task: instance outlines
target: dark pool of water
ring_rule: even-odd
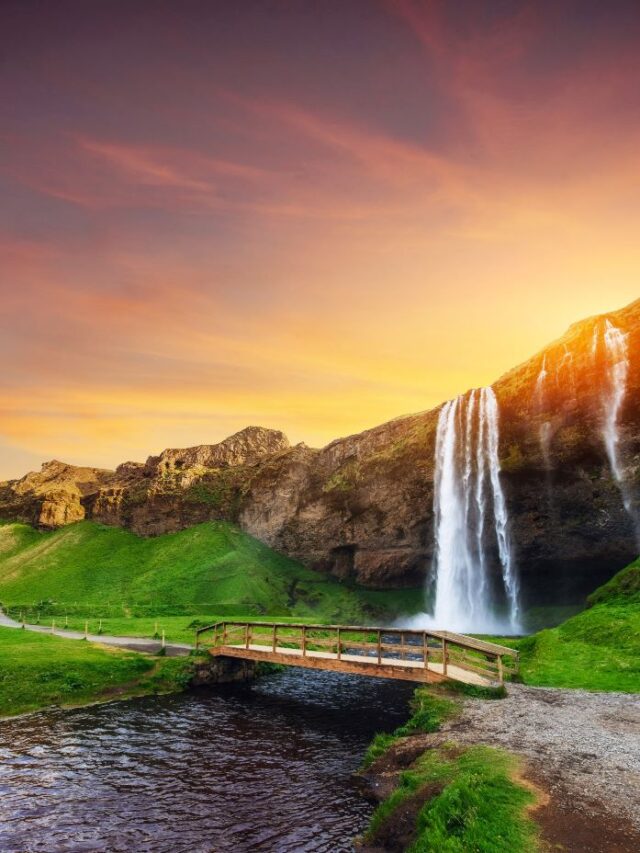
[[[6,853],[85,851],[180,853],[239,851],[351,851],[351,839],[365,827],[372,810],[351,777],[375,731],[390,730],[406,718],[411,686],[397,682],[291,669],[247,686],[138,700],[69,711],[50,711],[0,724],[0,850]]]

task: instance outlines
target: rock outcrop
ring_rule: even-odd
[[[422,585],[433,555],[434,455],[438,409],[397,419],[354,436],[338,439],[319,451],[301,444],[291,447],[281,431],[249,427],[218,444],[166,451],[141,463],[126,462],[113,472],[52,462],[21,480],[0,484],[0,517],[53,528],[86,517],[105,523],[125,526],[146,537],[210,520],[229,519],[269,545],[316,568],[376,588]],[[510,532],[527,602],[576,598],[608,578],[638,554],[634,517],[638,517],[640,481],[640,300],[618,312],[577,323],[559,340],[493,384],[499,405],[501,475],[510,515]],[[629,358],[626,392],[619,412],[619,450],[624,476],[624,495],[612,471],[603,436],[606,413],[606,364],[600,341],[607,318],[626,335]],[[498,571],[497,555],[489,555],[490,561]]]

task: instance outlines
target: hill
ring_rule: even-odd
[[[99,616],[195,614],[301,616],[322,621],[363,621],[400,602],[396,595],[385,602],[381,596],[311,570],[269,548],[227,522],[204,523],[179,532],[143,539],[130,531],[84,521],[50,532],[41,532],[25,524],[11,523],[0,524],[0,600],[5,607],[33,609],[39,603],[43,612]]]
[[[640,693],[640,560],[637,560],[589,596],[589,608],[554,628],[542,631],[522,640],[517,644],[521,655],[521,674],[525,683],[543,686],[564,687]]]

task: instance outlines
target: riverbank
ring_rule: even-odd
[[[530,687],[512,684],[505,698],[494,701],[445,693],[435,688],[417,690],[417,713],[393,735],[377,736],[366,755],[362,775],[369,794],[380,803],[361,843],[361,851],[462,851],[470,849],[484,853],[516,853],[556,849],[578,853],[633,853],[640,848],[640,696]],[[437,847],[441,826],[448,825],[448,847]],[[421,705],[437,709],[431,716],[419,711]],[[502,806],[485,810],[495,795]],[[420,715],[428,724],[420,727]]]
[[[194,666],[193,658],[173,658],[153,656],[115,647],[100,646],[89,641],[73,640],[51,635],[0,626],[0,717],[12,716],[53,706],[71,707],[139,696],[162,694],[184,690],[192,678]]]

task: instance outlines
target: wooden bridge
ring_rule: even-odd
[[[258,622],[224,621],[196,630],[196,648],[206,647],[211,655],[245,660],[258,661],[362,675],[422,682],[440,682],[450,680],[481,686],[502,685],[506,675],[517,671],[518,655],[513,649],[467,636],[445,631],[424,631],[371,627]]]

